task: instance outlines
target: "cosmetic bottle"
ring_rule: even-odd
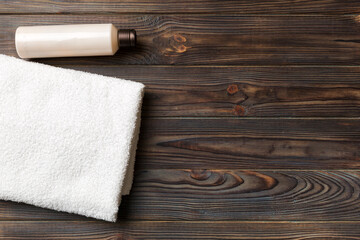
[[[78,24],[76,25],[61,25],[39,26],[22,26],[17,28],[15,35],[16,50],[20,58],[40,58],[63,57],[88,56],[98,56],[113,55],[117,52],[119,48],[136,46],[136,34],[135,30],[119,30],[112,24]]]

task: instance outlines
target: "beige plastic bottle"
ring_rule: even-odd
[[[18,27],[15,34],[16,51],[21,58],[39,58],[62,57],[85,56],[96,56],[111,55],[115,54],[120,47],[126,47],[135,46],[136,42],[136,34],[135,30],[119,30],[112,24],[79,24],[75,25],[61,25],[39,26],[26,26]]]

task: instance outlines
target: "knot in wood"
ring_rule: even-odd
[[[236,84],[232,84],[228,86],[227,91],[229,95],[232,95],[238,92],[239,90],[237,85]]]

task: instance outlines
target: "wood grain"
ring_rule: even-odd
[[[175,168],[206,169],[210,168],[231,169],[241,168],[288,169],[358,169],[360,165],[360,121],[356,119],[236,119],[223,119],[147,119],[143,121],[137,155],[137,167],[142,169],[157,168]]]
[[[70,68],[109,76],[134,80],[146,84],[146,90],[142,115],[148,117],[160,117],[164,116],[181,117],[207,117],[230,116],[242,117],[246,116],[255,117],[360,117],[360,84],[359,80],[360,68],[356,67],[238,67],[234,66],[222,67],[212,67],[154,66],[150,67],[138,66],[124,66],[120,67],[108,66],[69,66]]]
[[[81,0],[77,1],[55,0],[14,1],[0,0],[0,53],[15,56],[14,35],[16,27],[23,25],[71,24],[82,23],[113,23],[120,28],[135,28],[139,38],[137,49],[124,49],[112,57],[36,59],[34,61],[143,82],[147,86],[144,103],[140,140],[138,149],[134,184],[131,195],[123,198],[117,223],[108,223],[72,214],[58,212],[20,203],[0,201],[0,239],[360,239],[360,82],[360,1],[325,0],[271,1],[201,0],[197,1]]]
[[[158,170],[138,170],[135,174],[135,181],[130,197],[125,197],[119,211],[119,222],[130,220],[159,220],[164,221],[195,220],[221,221],[225,220],[260,221],[277,220],[288,221],[292,220],[303,221],[330,221],[359,220],[360,208],[360,171],[278,171],[210,170],[174,170],[160,169]],[[1,201],[0,206],[0,220],[42,220],[46,219],[59,220],[87,220],[83,217],[47,210],[32,206]]]
[[[142,239],[146,240],[157,239],[267,239],[282,239],[286,240],[295,239],[308,239],[312,240],[325,239],[359,239],[360,232],[358,226],[358,222],[325,223],[293,222],[216,222],[158,222],[154,221],[148,222],[139,221],[133,222],[120,222],[116,224],[101,222],[68,222],[47,221],[43,222],[3,222],[0,226],[0,238],[3,239],[76,239]]]
[[[50,64],[79,65],[102,65],[106,64],[117,65],[121,64],[164,65],[285,65],[359,65],[360,61],[360,23],[360,18],[356,16],[263,16],[209,15],[149,15],[145,16],[132,15],[1,15],[0,22],[2,29],[0,33],[0,52],[15,56],[14,33],[17,26],[24,25],[93,23],[113,23],[120,28],[135,28],[138,33],[138,47],[133,50],[124,50],[112,57],[107,57],[43,59],[37,61]]]
[[[264,0],[255,2],[250,0],[243,1],[229,0],[224,1],[210,0],[184,1],[169,0],[165,1],[153,0],[149,1],[129,0],[108,0],[104,1],[84,0],[71,1],[59,0],[52,0],[12,1],[0,0],[0,13],[69,13],[130,13],[128,12],[140,13],[218,13],[265,14],[272,13],[290,14],[297,13],[319,13],[332,14],[355,13],[360,13],[360,5],[358,1],[335,1],[331,0],[313,1],[306,0],[294,1],[288,0],[278,1],[266,1]]]

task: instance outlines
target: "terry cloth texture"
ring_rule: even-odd
[[[29,62],[0,54],[0,199],[26,203],[56,210],[79,214],[109,221],[116,221],[122,195],[129,194],[132,183],[136,148],[140,124],[140,115],[144,84],[67,69],[58,68],[37,63]]]

